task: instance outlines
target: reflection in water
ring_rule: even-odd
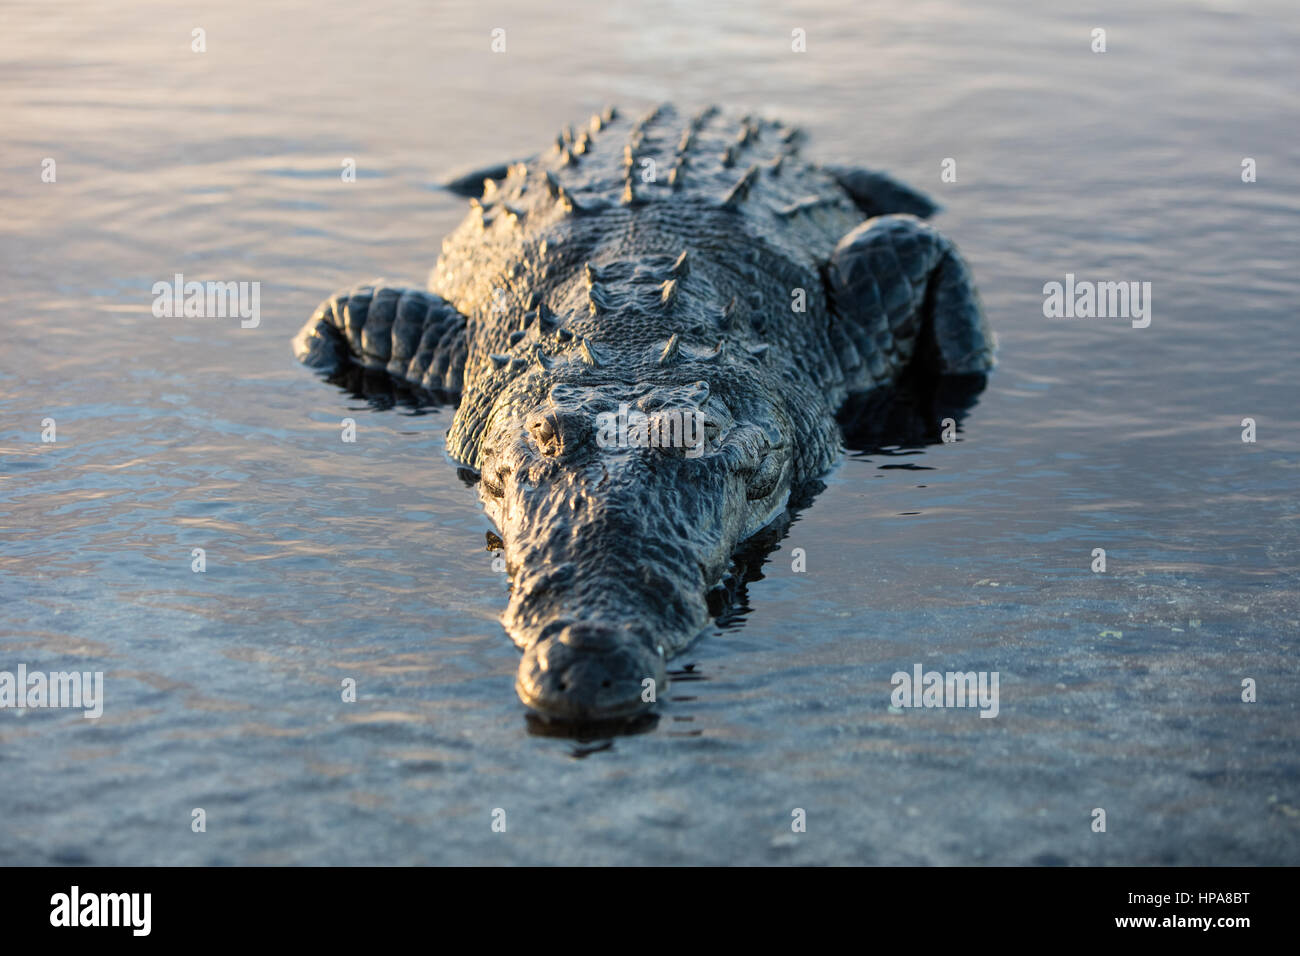
[[[575,723],[560,721],[552,721],[532,712],[526,712],[524,718],[528,733],[534,736],[569,739],[582,744],[598,743],[598,746],[576,748],[571,752],[572,756],[580,758],[610,749],[613,737],[633,736],[650,732],[659,725],[660,715],[656,713],[645,713],[633,718],[602,722]]]

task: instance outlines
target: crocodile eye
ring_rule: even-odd
[[[583,429],[587,427],[587,418],[577,414],[553,410],[528,419],[527,428],[533,443],[543,455],[553,457],[572,452],[583,443]]]
[[[747,481],[747,499],[752,500],[762,500],[771,495],[777,488],[786,466],[783,456],[776,453],[768,452],[763,457],[759,464]]]
[[[558,439],[555,423],[550,415],[546,415],[541,417],[532,419],[528,422],[528,428],[534,441],[544,454],[554,454],[557,449]]]
[[[504,498],[505,494],[504,487],[504,483],[501,479],[501,475],[497,475],[497,483],[490,479],[488,472],[483,472],[480,478],[480,486],[490,495],[495,498]]]

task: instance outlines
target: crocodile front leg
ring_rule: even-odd
[[[339,292],[324,301],[293,340],[294,354],[305,364],[330,374],[350,362],[365,368],[386,371],[393,377],[430,392],[443,393],[454,399],[461,391],[467,350],[464,317],[441,296],[416,288],[383,286],[378,281]]]
[[[886,215],[867,220],[843,237],[831,255],[826,274],[833,313],[828,333],[850,391],[860,392],[895,383],[908,368],[919,366],[940,376],[980,376],[994,366],[994,342],[967,267],[950,241],[931,226],[910,215]]]

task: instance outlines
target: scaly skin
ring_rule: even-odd
[[[516,687],[523,702],[547,717],[579,721],[633,716],[647,708],[646,679],[663,689],[665,659],[686,647],[709,622],[706,594],[725,577],[737,546],[785,510],[790,494],[832,466],[842,448],[836,414],[848,399],[888,385],[921,364],[947,375],[981,375],[992,366],[992,343],[965,268],[947,240],[910,214],[929,214],[928,200],[879,173],[816,167],[797,156],[797,130],[707,109],[688,118],[663,105],[634,123],[608,110],[578,132],[566,130],[543,156],[510,166],[501,181],[489,179],[465,222],[444,242],[427,291],[358,287],[327,300],[299,334],[294,347],[304,362],[328,371],[352,361],[460,401],[446,443],[450,455],[480,475],[480,498],[500,532],[513,589],[503,626],[524,652]],[[602,447],[596,416],[620,408],[698,412],[706,438],[696,448]]]

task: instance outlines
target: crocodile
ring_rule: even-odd
[[[511,590],[501,624],[522,652],[515,689],[532,714],[553,722],[619,721],[645,715],[666,683],[666,661],[686,648],[711,623],[710,595],[725,584],[741,545],[788,513],[793,501],[838,461],[851,427],[880,414],[875,398],[910,380],[931,391],[961,382],[960,394],[978,394],[995,362],[995,346],[968,269],[951,242],[924,220],[938,209],[926,196],[883,172],[854,166],[819,165],[802,157],[803,132],[776,121],[709,108],[686,112],[666,103],[636,117],[610,107],[565,130],[539,155],[483,169],[444,185],[471,198],[469,215],[445,241],[425,289],[369,281],[326,298],[293,341],[298,359],[328,376],[361,369],[456,406],[446,439],[447,454],[469,475],[502,546]]]

